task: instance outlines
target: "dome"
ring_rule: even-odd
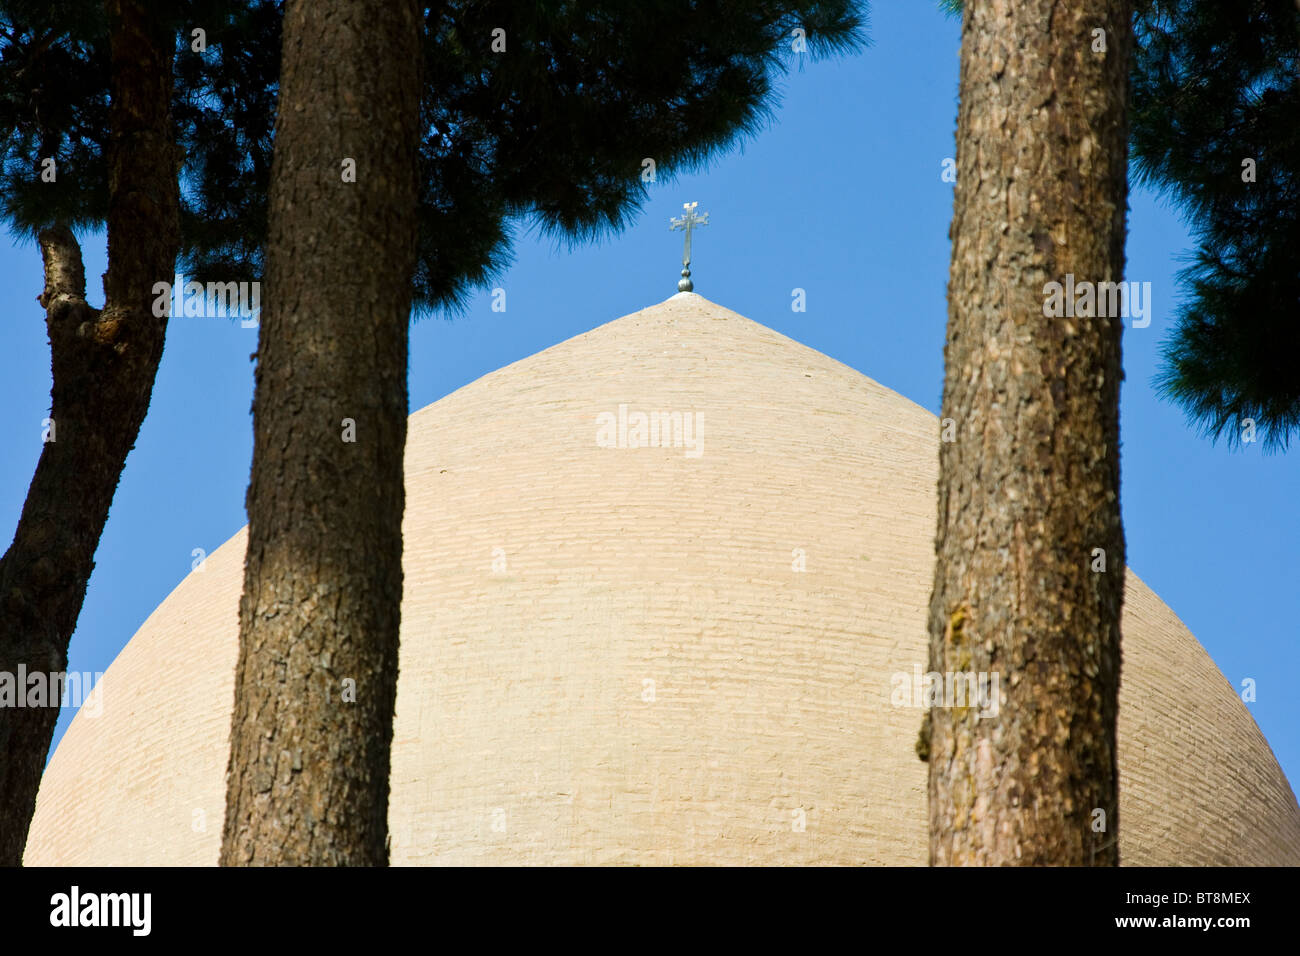
[[[926,767],[913,752],[923,711],[891,704],[891,676],[927,669],[926,611],[932,579],[939,424],[929,412],[840,363],[692,293],[683,293],[491,373],[411,416],[406,454],[405,581],[390,798],[393,864],[924,864],[927,859]],[[78,713],[43,777],[25,858],[27,865],[215,865],[219,854],[246,531],[239,532],[184,580],[142,626],[103,677],[102,716]],[[1266,741],[1235,692],[1182,622],[1130,571],[1124,606],[1119,738],[1121,855],[1127,865],[1300,864],[1300,808]]]

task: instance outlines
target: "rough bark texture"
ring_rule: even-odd
[[[931,671],[998,673],[1001,691],[1000,715],[981,719],[979,707],[935,707],[928,715],[931,864],[1115,865],[1118,861],[1116,736],[1124,546],[1119,506],[1118,405],[1122,322],[1119,318],[1045,318],[1044,285],[1073,273],[1076,282],[1122,279],[1126,208],[1126,79],[1131,42],[1129,0],[975,0],[966,4],[962,40],[956,183],[942,418],[956,422],[957,439],[941,444],[936,572],[929,623]],[[1106,571],[1092,571],[1095,547],[1105,550]],[[1094,29],[1105,30],[1106,53],[1094,52]],[[1097,808],[1105,811],[1105,832],[1092,829]]]
[[[0,670],[15,674],[19,664],[48,673],[65,671],[68,645],[82,605],[95,553],[119,478],[147,410],[163,346],[166,319],[152,315],[153,283],[171,280],[179,244],[177,160],[169,111],[174,35],[149,16],[144,2],[109,0],[112,64],[109,156],[108,270],[104,277],[106,301],[102,312],[87,305],[80,247],[66,227],[46,229],[39,237],[45,270],[44,306],[52,356],[54,440],[44,445],[11,547],[0,561]],[[58,713],[55,706],[0,708],[0,865],[17,865],[21,860],[41,773]]]
[[[270,231],[254,405],[254,457],[248,499],[249,533],[221,863],[225,865],[386,865],[387,808],[402,576],[403,455],[406,431],[408,327],[415,251],[421,6],[406,0],[290,0],[285,15],[280,96],[270,198]],[[355,182],[343,181],[344,159],[355,159]],[[344,419],[354,422],[355,442],[345,441]]]

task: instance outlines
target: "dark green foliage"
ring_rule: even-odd
[[[184,160],[182,208],[183,263],[211,279],[247,278],[259,260],[266,219],[265,202],[249,202],[249,195],[264,197],[268,186],[280,34],[279,4],[266,0],[235,4],[224,0],[195,0],[177,5],[158,0],[159,15],[169,17],[178,33],[173,117]],[[0,210],[14,232],[30,236],[57,222],[77,228],[104,226],[108,206],[107,145],[109,92],[107,24],[101,0],[0,0]],[[191,49],[193,28],[204,28],[208,48],[202,54]],[[55,182],[43,181],[41,161],[50,156],[57,162]]]
[[[1157,383],[1208,434],[1236,445],[1243,436],[1242,420],[1253,419],[1266,448],[1285,449],[1293,431],[1300,430],[1300,115],[1300,12],[1294,0],[1182,0],[1152,3],[1136,20],[1138,44],[1132,83],[1132,149],[1139,178],[1170,194],[1184,209],[1199,246],[1181,275],[1187,293],[1179,308],[1174,331],[1164,344],[1165,365]],[[1244,182],[1242,161],[1255,160],[1256,182]]]
[[[624,225],[646,196],[642,160],[653,159],[659,179],[692,167],[760,126],[774,102],[773,78],[802,55],[793,51],[793,30],[803,29],[811,57],[855,49],[863,43],[861,4],[852,0],[646,0],[642,2],[466,2],[431,8],[427,19],[419,249],[414,295],[418,310],[462,306],[470,289],[487,281],[508,262],[510,224],[523,221],[576,243]],[[260,275],[279,57],[281,4],[272,0],[198,0],[179,6],[177,78],[174,115],[183,152],[182,269],[202,282]],[[60,82],[62,63],[15,41],[2,41],[36,64],[27,77],[0,71],[0,129],[28,130],[5,138],[0,196],[12,225],[28,233],[58,219],[81,224],[102,223],[105,206],[102,155],[107,94],[102,22],[34,11],[39,3],[0,1],[0,20],[23,24],[27,34],[43,37],[39,24],[59,24],[60,59],[80,57],[78,82]],[[53,205],[39,183],[38,144],[52,139],[65,144],[67,158],[68,197]],[[34,76],[61,110],[50,123],[23,113],[23,84]],[[192,28],[206,29],[207,53],[190,52]],[[492,50],[493,30],[505,30],[505,53]]]
[[[266,196],[269,188],[281,37],[281,3],[271,0],[232,3],[227,0],[202,0],[188,4],[189,13],[178,22],[178,48],[173,116],[183,157],[181,223],[183,241],[180,270],[205,282],[247,280],[261,274],[262,247],[267,228]],[[192,31],[197,28],[205,30],[206,52],[195,52]]]
[[[59,221],[76,228],[102,224],[107,214],[107,172],[105,164],[108,118],[108,71],[107,28],[101,0],[6,0],[0,4],[0,138],[0,213],[17,233],[34,236],[41,228]],[[42,182],[42,159],[54,159],[54,182]]]

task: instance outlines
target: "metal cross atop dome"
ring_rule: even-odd
[[[694,212],[699,202],[683,203],[684,215],[670,219],[671,231],[684,230],[685,236],[682,277],[678,283],[679,292],[693,292],[693,283],[690,277],[691,245],[691,236],[693,227],[708,225],[708,212],[698,215]]]

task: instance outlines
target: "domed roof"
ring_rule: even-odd
[[[485,376],[411,416],[406,454],[405,581],[390,807],[393,863],[924,864],[927,859],[926,769],[913,752],[922,710],[891,705],[891,677],[927,669],[926,611],[932,578],[938,424],[932,414],[848,367],[694,294],[680,294]],[[215,864],[219,850],[246,532],[238,532],[154,611],[103,678],[103,715],[78,714],[46,770],[26,853],[26,864]],[[1124,606],[1120,718],[1121,854],[1125,864],[1300,864],[1300,809],[1268,745],[1231,686],[1176,616],[1130,571]]]

